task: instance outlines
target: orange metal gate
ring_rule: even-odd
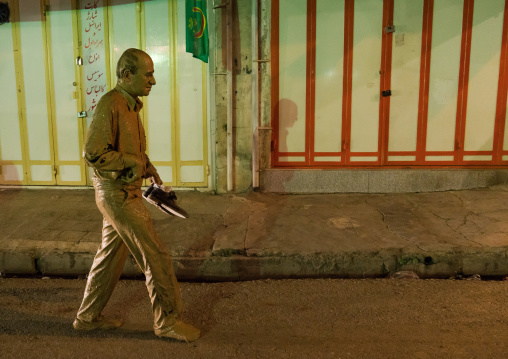
[[[410,2],[399,0],[273,0],[272,5],[272,163],[274,167],[313,168],[337,168],[357,166],[427,167],[502,166],[508,164],[508,132],[506,126],[507,79],[508,1],[495,0],[487,4],[472,0],[416,0]]]

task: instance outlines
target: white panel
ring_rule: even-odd
[[[454,159],[454,157],[452,156],[426,156],[425,159],[427,161],[453,161]]]
[[[314,152],[340,152],[342,129],[342,112],[343,78],[344,32],[344,0],[321,0],[316,2],[316,61],[315,84],[315,139]]]
[[[4,182],[11,181],[21,182],[24,178],[24,174],[23,167],[22,165],[3,165],[1,166],[2,170],[2,174],[3,180]]]
[[[351,143],[350,147],[352,152],[378,152],[379,112],[380,88],[380,78],[382,30],[383,0],[363,0],[355,2],[353,64],[351,122]]]
[[[60,165],[59,168],[60,180],[66,182],[77,182],[81,181],[81,175],[80,166],[72,165]]]
[[[306,105],[306,64],[307,0],[280,0],[279,39],[279,103],[275,104],[278,110],[279,120],[279,152],[301,152],[305,151]]]
[[[427,138],[426,151],[450,151],[454,150],[457,99],[462,27],[463,7],[463,0],[440,0],[434,2],[431,64],[430,69]]]
[[[500,60],[501,42],[505,2],[504,0],[489,0],[489,6],[479,1],[475,1],[474,8],[469,77],[466,123],[464,149],[468,151],[492,150],[497,100],[497,94]]]
[[[116,65],[122,53],[129,48],[139,48],[138,41],[138,33],[136,15],[136,5],[134,1],[124,0],[111,0],[109,9],[112,13],[112,19],[113,26],[110,30],[112,37],[112,41],[110,45],[113,50],[112,58],[110,60],[113,68],[112,77],[116,76]]]
[[[171,103],[170,99],[171,93],[169,55],[169,35],[168,12],[168,1],[150,1],[145,3],[145,22],[150,25],[146,27],[146,52],[151,56],[154,63],[154,75],[156,79],[156,85],[151,92],[149,97],[144,99],[148,110],[148,121],[145,122],[145,128],[147,135],[149,156],[151,161],[172,161],[171,130]]]
[[[179,110],[180,114],[179,118],[180,132],[179,136],[180,140],[180,160],[184,161],[191,160],[203,160],[203,118],[202,95],[203,88],[202,77],[202,61],[192,57],[192,54],[185,52],[186,45],[185,34],[187,24],[185,17],[185,1],[178,0],[178,47],[178,68]]]
[[[47,161],[52,160],[51,156],[50,147],[51,142],[49,132],[48,107],[46,92],[46,83],[44,62],[43,35],[43,30],[41,21],[40,0],[20,1],[20,28],[22,63],[23,68],[26,114],[26,118],[29,155],[30,160],[43,160]]]
[[[369,157],[357,156],[359,157],[353,156],[355,157],[350,157],[350,161],[355,162],[366,161],[370,162],[377,161],[378,159],[378,157],[368,156]]]
[[[0,84],[2,84],[2,92],[0,98],[0,106],[1,110],[0,121],[0,160],[21,160],[22,158],[20,133],[18,116],[17,95],[12,36],[12,28],[10,22],[0,26]]]
[[[172,167],[170,166],[161,166],[157,165],[156,168],[159,175],[163,182],[171,182],[173,181],[172,172]]]
[[[463,159],[465,161],[492,161],[492,156],[488,155],[470,155],[468,156],[464,156]]]
[[[31,168],[31,177],[32,181],[43,181],[47,182],[50,181],[54,181],[53,172],[53,166],[49,165],[32,165]]]
[[[181,169],[181,181],[182,183],[191,182],[204,182],[204,174],[203,167],[201,166],[182,166]]]
[[[508,156],[502,156],[502,160],[504,161],[508,161]]]
[[[50,11],[51,39],[51,55],[53,74],[54,98],[55,108],[53,109],[56,120],[56,127],[58,159],[64,161],[72,160],[77,161],[81,160],[80,151],[79,135],[76,100],[73,97],[75,77],[73,46],[72,19],[72,12],[69,10]]]
[[[388,156],[388,161],[416,161],[416,156]]]
[[[421,47],[423,16],[423,0],[394,0],[394,18],[393,22],[396,26],[396,31],[393,35],[392,52],[392,63],[390,109],[388,151],[412,151],[416,150],[418,119],[419,86],[421,55]]]
[[[305,157],[297,156],[287,156],[285,157],[279,157],[279,161],[282,162],[305,162]]]
[[[319,162],[340,162],[341,158],[341,156],[325,157],[327,156],[316,156],[318,157],[314,157],[314,161]]]

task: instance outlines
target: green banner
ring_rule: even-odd
[[[185,0],[186,8],[185,17],[186,15],[186,52],[192,53],[194,57],[199,59],[208,64],[209,49],[208,28],[206,7],[206,0]]]

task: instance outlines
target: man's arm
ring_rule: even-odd
[[[113,103],[110,98],[102,98],[98,105],[91,125],[88,131],[84,146],[83,157],[90,166],[96,169],[104,171],[122,171],[128,168],[132,168],[134,175],[132,181],[140,177],[144,166],[140,159],[135,155],[120,153],[114,149],[115,137],[116,139],[117,118]]]
[[[146,178],[150,178],[152,183],[155,183],[162,186],[163,182],[158,174],[157,170],[156,169],[145,154],[146,162]]]

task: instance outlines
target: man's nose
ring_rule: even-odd
[[[153,85],[157,84],[156,83],[155,77],[153,75],[150,80],[150,84]]]

